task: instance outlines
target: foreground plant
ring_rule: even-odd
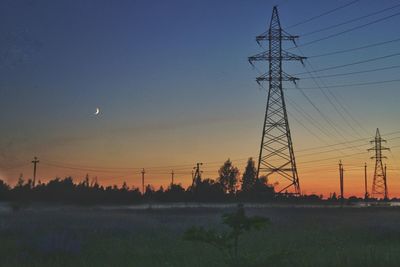
[[[261,217],[259,216],[247,217],[244,210],[243,205],[238,205],[236,212],[222,215],[222,220],[223,224],[229,227],[229,231],[219,232],[213,229],[206,229],[202,227],[197,227],[195,226],[188,229],[184,234],[184,239],[190,241],[201,242],[206,243],[218,249],[226,255],[229,262],[236,262],[238,258],[239,237],[244,233],[253,230],[260,230],[266,228],[270,222],[268,218]]]

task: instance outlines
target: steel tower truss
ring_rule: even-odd
[[[256,37],[256,40],[259,44],[264,41],[267,41],[269,45],[269,50],[250,57],[248,61],[252,64],[257,61],[267,61],[269,64],[269,71],[263,75],[256,78],[257,84],[265,81],[269,82],[269,86],[262,134],[257,173],[257,177],[265,176],[270,180],[272,178],[283,181],[278,192],[288,192],[296,195],[300,195],[300,186],[291,136],[282,85],[283,81],[291,81],[295,83],[298,79],[282,71],[282,62],[285,60],[299,60],[303,63],[304,57],[298,56],[282,49],[282,41],[292,41],[294,44],[297,36],[287,34],[281,27],[277,8],[274,6],[269,30],[266,33]]]
[[[384,200],[388,199],[388,193],[386,171],[386,167],[384,167],[382,160],[386,158],[386,157],[382,155],[382,150],[389,150],[389,148],[382,146],[382,142],[386,142],[386,140],[382,139],[380,134],[379,129],[377,129],[375,138],[370,142],[374,144],[373,148],[368,149],[368,151],[374,150],[376,155],[370,158],[375,160],[375,166],[373,182],[372,187],[372,197],[377,197],[381,196]]]

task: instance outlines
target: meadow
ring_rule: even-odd
[[[222,230],[221,215],[234,209],[230,206],[165,208],[149,207],[140,208],[124,207],[86,207],[35,205],[16,211],[8,208],[6,203],[0,207],[0,265],[9,267],[14,266],[201,266],[229,266],[221,252],[206,244],[187,241],[182,238],[184,231],[193,225]],[[246,233],[239,241],[239,251],[240,259],[235,266],[400,266],[400,208],[394,207],[275,207],[271,206],[249,207],[244,206],[247,214],[268,217],[272,222],[267,228],[258,232]]]

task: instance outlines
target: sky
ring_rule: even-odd
[[[313,56],[400,38],[398,31],[400,6],[393,8],[398,2],[389,0],[360,0],[346,7],[297,26],[292,26],[352,1],[297,1],[291,0],[271,1],[245,0],[217,1],[150,0],[122,1],[101,0],[61,1],[3,0],[0,7],[0,178],[14,185],[22,172],[26,179],[32,177],[32,158],[39,157],[38,178],[43,182],[55,177],[73,176],[79,182],[87,173],[103,184],[122,184],[125,180],[129,186],[140,186],[142,168],[146,169],[146,183],[167,187],[174,169],[176,181],[186,186],[191,183],[191,171],[197,162],[203,162],[203,177],[216,178],[218,169],[229,157],[242,173],[248,157],[258,157],[266,99],[266,87],[260,87],[254,80],[260,73],[267,71],[267,65],[259,64],[252,68],[246,58],[264,50],[255,41],[255,36],[267,30],[273,6],[278,5],[282,26],[287,32],[299,36],[299,49],[291,49],[291,42],[284,45],[289,51],[309,57],[305,65],[310,71],[399,53],[398,42],[322,57]],[[302,192],[328,195],[339,190],[338,161],[342,159],[345,170],[345,195],[364,195],[364,161],[368,164],[369,189],[372,181],[374,162],[367,151],[378,127],[391,150],[387,155],[389,196],[400,196],[400,127],[398,118],[400,114],[398,82],[324,88],[327,97],[316,87],[393,80],[399,77],[399,68],[342,76],[311,79],[301,62],[284,63],[284,71],[302,78],[298,84],[309,100],[293,84],[284,84],[290,126]],[[348,73],[399,65],[399,55],[383,59],[317,73],[316,76]],[[300,47],[303,44],[392,15],[388,19],[324,40]],[[325,31],[311,33],[317,30],[386,9],[384,12]],[[100,114],[94,115],[98,106]]]

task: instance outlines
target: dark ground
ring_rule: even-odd
[[[199,225],[221,229],[221,214],[232,211],[233,207],[215,207],[158,209],[154,208],[133,209],[126,207],[79,207],[34,205],[18,211],[11,211],[5,203],[0,209],[0,266],[127,266],[228,266],[223,255],[211,246],[182,240],[182,233],[191,226]],[[246,234],[240,241],[240,256],[244,266],[400,266],[400,208],[392,207],[339,208],[331,207],[320,208],[290,207],[245,208],[248,215],[260,215],[270,218],[272,225],[263,231]]]

